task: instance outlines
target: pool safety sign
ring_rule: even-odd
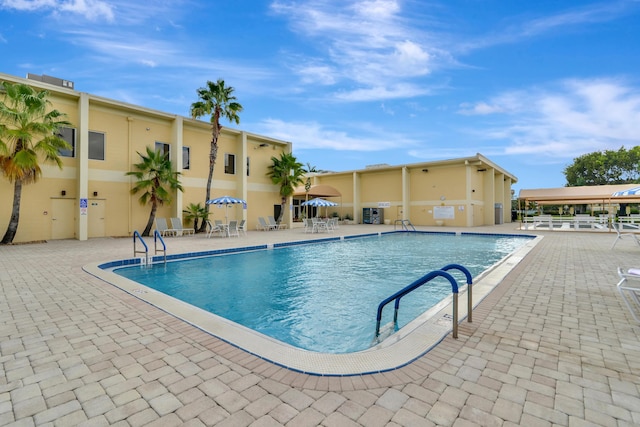
[[[80,215],[87,215],[88,205],[88,199],[86,198],[81,198],[80,201]]]
[[[378,208],[389,208],[391,207],[391,203],[389,202],[378,202]]]
[[[434,206],[433,209],[434,219],[453,219],[455,218],[455,214],[454,207],[452,206]]]

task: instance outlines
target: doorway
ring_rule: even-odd
[[[88,238],[101,237],[105,237],[105,210],[106,200],[101,200],[94,199],[89,201],[88,206]]]
[[[52,200],[51,225],[51,239],[68,239],[75,238],[75,221],[76,203],[75,199],[64,199],[58,198]]]

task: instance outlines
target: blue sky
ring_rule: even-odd
[[[25,77],[27,73],[46,74],[74,81],[75,89],[188,117],[190,104],[197,100],[196,90],[210,80],[224,79],[244,108],[239,129],[293,142],[297,160],[324,170],[344,171],[381,163],[395,165],[483,154],[520,178],[514,189],[564,186],[563,170],[576,156],[599,150],[640,145],[640,0],[606,0],[602,1],[416,0],[199,1],[75,0],[0,0],[0,72]]]

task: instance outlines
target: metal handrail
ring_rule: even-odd
[[[409,231],[409,227],[407,226],[410,226],[413,231],[417,231],[416,230],[412,223],[407,219],[403,219],[405,220],[395,220],[394,223],[394,230],[395,230],[398,223],[399,223],[402,225],[402,229],[406,231]]]
[[[159,250],[163,252],[164,263],[166,266],[166,252],[167,248],[165,243],[162,237],[158,231],[159,230],[154,230],[154,248],[156,256],[159,251],[157,246],[158,239],[161,242],[163,249]]]
[[[448,271],[454,269],[458,270],[464,273],[466,279],[467,289],[467,297],[468,303],[467,314],[468,312],[467,320],[468,324],[472,322],[472,311],[473,305],[472,292],[472,288],[473,282],[471,274],[468,269],[461,265],[457,264],[449,264],[441,268],[442,271]]]
[[[458,284],[452,275],[447,272],[447,270],[457,269],[463,272],[466,276],[468,288],[468,322],[471,322],[472,298],[471,294],[472,284],[472,278],[470,272],[464,267],[458,264],[449,264],[439,270],[434,270],[382,301],[378,306],[376,318],[376,327],[375,338],[377,339],[380,334],[380,325],[382,317],[382,312],[385,306],[395,300],[393,324],[396,326],[397,322],[400,300],[402,297],[432,280],[438,277],[442,277],[446,279],[451,283],[453,296],[453,338],[458,339]]]
[[[145,255],[145,264],[148,264],[148,254],[149,250],[147,245],[140,234],[137,230],[134,230],[133,239],[134,253],[134,257],[139,253],[144,253]],[[138,238],[144,247],[145,251],[139,250],[137,250],[136,242]]]

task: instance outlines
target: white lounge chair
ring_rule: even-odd
[[[640,323],[640,269],[630,269],[625,273],[622,268],[618,267],[618,273],[621,279],[617,285],[617,289],[635,320]]]
[[[258,217],[258,223],[256,226],[257,230],[268,231],[277,229],[275,227],[269,224],[265,221],[264,217]]]
[[[268,216],[269,225],[275,229],[277,230],[286,228],[286,224],[278,224],[274,217],[275,216]]]
[[[181,220],[177,217],[172,217],[171,219],[170,217],[171,224],[171,228],[175,230],[178,236],[187,235],[191,234],[191,235],[195,234],[195,230],[191,228],[184,228]]]
[[[616,231],[617,235],[611,247],[612,250],[618,241],[626,238],[633,239],[638,246],[640,246],[640,242],[637,237],[635,233],[629,232],[623,232],[623,224],[618,222],[613,222],[612,225],[613,229]]]
[[[161,236],[176,236],[178,231],[172,228],[169,228],[166,218],[157,218],[155,219],[156,225],[156,230],[158,231]]]

